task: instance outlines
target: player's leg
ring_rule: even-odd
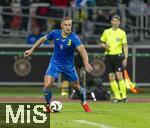
[[[116,72],[116,74],[118,81],[120,89],[120,92],[122,96],[122,100],[123,102],[127,102],[126,88],[125,82],[123,77],[123,73],[121,72]]]
[[[115,67],[116,75],[119,85],[120,91],[122,98],[122,100],[126,102],[127,101],[126,98],[127,100],[126,91],[126,87],[123,75],[122,70],[123,72],[122,58],[122,57],[123,56],[119,55],[117,56],[116,57],[116,63]]]
[[[51,105],[50,104],[50,103],[52,96],[52,92],[50,88],[53,84],[55,80],[52,76],[50,76],[46,75],[44,78],[44,84],[43,91],[46,103],[47,103],[47,106]]]
[[[120,95],[118,83],[117,83],[115,75],[115,65],[114,64],[116,63],[113,63],[117,60],[115,60],[115,56],[111,55],[107,55],[106,58],[106,63],[108,72],[108,76],[110,84],[112,90],[114,95],[114,99],[113,102],[116,103],[121,101],[121,96]]]
[[[65,70],[63,73],[64,77],[69,81],[73,83],[73,88],[74,88],[76,92],[79,96],[81,100],[81,102],[86,102],[86,100],[85,89],[80,85],[78,76],[75,68],[73,68],[69,70]]]
[[[84,88],[80,85],[79,81],[75,81],[71,83],[73,83],[73,88],[76,92],[79,97],[80,97],[81,101],[81,103],[86,103],[86,92],[85,88]]]
[[[115,73],[110,73],[108,74],[111,88],[114,94],[114,98],[113,102],[116,103],[121,101],[121,95],[120,97],[119,87],[117,82],[115,78]]]
[[[50,103],[52,96],[52,92],[50,88],[53,84],[55,80],[55,78],[58,78],[58,73],[59,75],[58,69],[56,65],[52,63],[50,63],[46,72],[44,79],[44,84],[43,91],[46,103],[47,103],[47,112],[50,112],[49,105],[50,107]]]
[[[91,112],[91,110],[89,106],[86,101],[86,92],[85,88],[82,87],[84,86],[81,86],[79,81],[77,73],[75,69],[76,68],[74,68],[70,70],[66,70],[63,74],[67,80],[73,83],[73,87],[75,90],[77,94],[80,98],[81,99],[81,103],[86,113],[87,112]]]
[[[77,95],[79,96],[81,100],[81,104],[83,107],[86,113],[87,112],[91,112],[91,108],[89,106],[86,101],[86,92],[85,88],[84,88],[81,86],[79,81],[74,81],[73,83],[73,87],[76,91]]]

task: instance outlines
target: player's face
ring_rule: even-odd
[[[72,29],[72,20],[66,20],[61,23],[61,27],[64,33],[66,34],[70,34]]]
[[[118,28],[120,24],[120,20],[116,18],[113,18],[111,21],[112,27],[114,28]]]

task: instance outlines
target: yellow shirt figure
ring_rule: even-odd
[[[111,19],[111,28],[107,29],[105,29],[100,39],[101,41],[101,47],[105,49],[105,55],[106,53],[105,59],[107,67],[108,76],[110,85],[114,95],[113,103],[126,102],[127,102],[126,87],[123,75],[123,72],[122,72],[127,65],[128,55],[128,49],[126,33],[118,26],[120,26],[120,22],[121,20],[119,15],[113,15]],[[121,55],[124,54],[124,56]]]
[[[107,29],[106,29],[102,35],[100,39],[103,43],[106,43],[110,46],[109,51],[105,51],[105,54],[110,55],[114,55],[122,53],[122,48],[123,44],[126,44],[127,42],[127,37],[125,31],[121,30],[123,29],[118,28],[117,30],[114,30],[111,28]]]

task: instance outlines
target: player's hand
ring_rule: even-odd
[[[105,44],[105,49],[106,51],[110,51],[110,47],[109,44]]]
[[[127,65],[127,59],[126,57],[123,61],[123,67],[125,68]]]
[[[89,63],[85,65],[85,68],[86,72],[90,73],[93,69],[93,68]]]
[[[32,49],[28,49],[30,50],[26,50],[24,53],[24,57],[28,57],[28,56],[32,55],[32,51],[33,53]]]

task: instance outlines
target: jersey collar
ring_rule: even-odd
[[[62,29],[61,32],[61,36],[62,38],[66,38],[70,36],[72,33],[72,31],[70,34],[66,36],[62,36]]]

